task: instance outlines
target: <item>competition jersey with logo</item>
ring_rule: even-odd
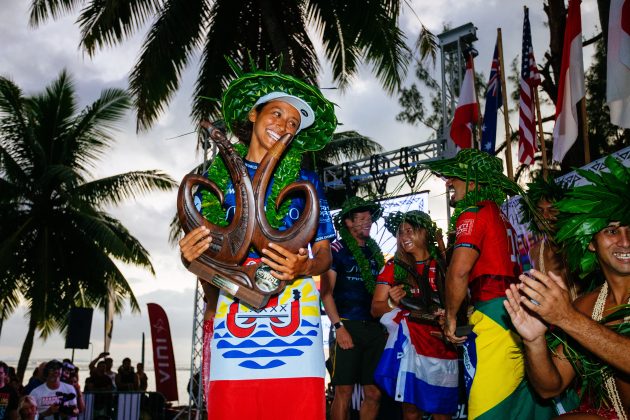
[[[290,283],[281,294],[272,297],[264,308],[257,310],[235,301],[230,295],[221,290],[216,312],[212,347],[211,380],[264,379],[272,377],[280,378],[324,375],[319,304],[319,293],[312,278],[302,278]],[[335,235],[327,203],[317,176],[311,171],[301,170],[299,178],[313,183],[317,191],[320,208],[320,220],[314,241],[333,239]],[[304,198],[294,198],[281,230],[290,227],[299,217],[304,205]],[[233,216],[235,207],[234,190],[229,183],[225,198],[229,221]],[[253,249],[244,264],[250,264],[260,261],[260,257]],[[259,165],[245,160],[251,178]],[[305,363],[304,356],[312,354],[316,361]],[[270,185],[267,194],[272,190]]]
[[[471,248],[479,252],[479,257],[473,267],[469,277],[469,283],[486,283],[492,285],[492,281],[498,286],[493,290],[487,290],[480,295],[471,288],[473,301],[486,300],[497,297],[505,297],[505,281],[514,282],[522,271],[519,262],[516,243],[516,234],[509,221],[494,202],[486,200],[478,203],[474,206],[463,211],[456,221],[456,239],[455,248],[464,247]]]
[[[331,244],[332,256],[332,260],[331,269],[336,272],[336,279],[333,292],[333,296],[339,315],[342,319],[355,320],[373,320],[370,311],[372,299],[372,295],[368,292],[364,284],[360,269],[355,259],[343,241],[335,241]],[[359,247],[370,263],[372,273],[375,277],[378,273],[376,263],[372,257],[369,248],[365,247]]]
[[[384,268],[378,276],[377,280],[377,284],[384,284],[391,287],[395,286],[395,270],[394,257],[393,259],[388,260]],[[438,290],[435,281],[437,265],[436,259],[430,259],[428,278],[431,289],[435,292]],[[426,264],[424,261],[415,263],[416,272],[421,276],[423,275]],[[419,297],[421,293],[419,289],[415,288],[410,290],[414,298],[415,297]]]

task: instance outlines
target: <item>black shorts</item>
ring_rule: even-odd
[[[343,323],[352,338],[354,346],[352,349],[342,349],[336,343],[332,366],[331,383],[334,385],[352,385],[356,383],[364,385],[369,385],[374,384],[374,372],[378,364],[386,343],[386,334],[384,329],[378,321],[362,321],[344,320]]]

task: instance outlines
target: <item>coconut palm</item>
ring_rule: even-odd
[[[28,97],[8,78],[0,77],[0,271],[4,276],[2,286],[18,292],[28,305],[29,325],[18,365],[18,376],[22,378],[31,352],[35,331],[39,330],[44,338],[53,331],[64,327],[66,315],[72,306],[103,307],[109,290],[113,291],[115,308],[120,311],[127,300],[132,309],[138,310],[138,303],[125,277],[114,261],[137,265],[154,273],[148,252],[119,221],[106,212],[106,208],[143,193],[174,188],[176,184],[170,177],[156,170],[125,173],[94,180],[90,175],[98,160],[113,142],[113,130],[131,105],[129,95],[121,89],[105,89],[94,103],[80,110],[72,80],[64,70],[59,76],[40,94]],[[0,296],[10,301],[17,295],[3,292]]]
[[[317,36],[316,42],[322,42],[325,55],[332,65],[334,81],[342,88],[347,86],[364,59],[389,93],[395,92],[404,76],[410,56],[403,33],[396,24],[401,5],[401,0],[364,1],[316,0],[196,0],[159,2],[147,0],[128,1],[32,0],[30,22],[35,27],[50,17],[54,18],[81,9],[77,22],[81,29],[81,47],[91,56],[100,48],[121,43],[135,34],[150,21],[151,26],[145,38],[141,53],[130,75],[130,87],[137,110],[139,129],[148,129],[180,86],[181,74],[191,61],[195,63],[198,50],[202,49],[191,115],[198,120],[204,118],[216,119],[220,117],[218,101],[207,101],[202,97],[219,98],[232,74],[225,57],[230,57],[245,70],[252,59],[257,68],[278,68],[282,71],[300,77],[313,84],[320,69],[313,41],[309,34]]]

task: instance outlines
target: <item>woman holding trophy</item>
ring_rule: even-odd
[[[328,207],[321,184],[315,173],[301,168],[302,153],[321,149],[329,142],[337,124],[333,106],[317,89],[292,76],[266,71],[255,71],[250,73],[238,72],[237,78],[230,83],[222,97],[222,110],[226,126],[239,140],[228,155],[220,155],[212,163],[206,176],[224,196],[203,190],[195,196],[197,209],[214,226],[228,226],[236,219],[245,224],[254,222],[251,217],[242,217],[252,208],[243,205],[243,198],[236,197],[241,191],[238,176],[229,167],[229,161],[238,153],[242,162],[254,191],[253,199],[263,184],[261,195],[254,204],[256,229],[265,224],[268,232],[286,232],[300,223],[311,207],[316,206],[319,217],[314,224],[315,235],[301,243],[297,252],[280,242],[252,240],[239,266],[257,265],[255,290],[273,290],[281,280],[287,285],[260,307],[252,306],[228,292],[232,289],[222,287],[217,302],[211,341],[211,357],[207,403],[210,419],[253,418],[293,419],[298,415],[306,419],[323,419],[325,415],[324,378],[325,374],[318,292],[312,277],[328,270],[331,260],[330,241],[335,235]],[[183,262],[189,265],[213,247],[223,247],[212,228],[203,225],[188,232],[180,242]],[[283,190],[296,182],[313,185],[315,202],[299,194],[283,194]],[[262,167],[274,153],[277,165],[267,185],[264,174],[272,169]],[[288,137],[292,143],[279,153],[275,143],[285,142]],[[254,231],[253,236],[261,238],[260,232]],[[205,121],[203,127],[213,129]]]
[[[388,330],[389,338],[375,374],[376,383],[395,400],[402,402],[404,420],[421,419],[423,413],[432,413],[432,419],[449,420],[458,408],[458,369],[456,348],[441,339],[441,328],[437,322],[442,313],[440,294],[445,274],[444,266],[436,237],[436,226],[427,213],[417,210],[404,213],[398,212],[386,216],[385,227],[397,238],[397,247],[394,258],[388,261],[378,278],[372,302],[372,316],[381,317],[381,322]]]

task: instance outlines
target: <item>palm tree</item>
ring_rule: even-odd
[[[410,55],[403,34],[396,24],[401,5],[401,0],[356,0],[352,1],[330,0],[195,0],[160,2],[148,0],[110,2],[78,0],[32,0],[30,22],[35,27],[50,17],[54,18],[81,9],[78,21],[82,35],[80,47],[92,56],[99,48],[118,44],[132,36],[148,22],[153,20],[138,60],[130,74],[130,87],[138,114],[137,129],[148,129],[178,89],[182,72],[195,57],[198,49],[202,48],[200,63],[193,102],[192,116],[196,119],[219,119],[219,103],[204,98],[220,98],[232,73],[225,57],[230,57],[244,69],[252,62],[258,68],[278,68],[282,71],[302,78],[314,84],[320,67],[309,32],[316,35],[323,45],[326,58],[331,62],[335,82],[343,89],[357,72],[361,61],[366,60],[387,91],[393,94],[404,78]]]
[[[175,188],[176,184],[170,177],[156,170],[124,173],[99,179],[91,179],[90,171],[113,141],[112,130],[131,105],[129,95],[121,89],[105,89],[95,102],[79,111],[74,86],[67,73],[63,71],[41,94],[27,98],[9,78],[0,77],[0,271],[5,275],[2,286],[18,292],[29,307],[29,325],[18,365],[18,376],[22,378],[32,349],[34,334],[38,329],[44,338],[54,330],[64,328],[66,315],[72,306],[103,307],[109,290],[113,290],[115,309],[121,310],[126,299],[133,310],[139,310],[138,303],[125,277],[115,264],[115,260],[143,267],[153,273],[153,268],[147,251],[118,220],[103,210],[144,193]],[[10,302],[17,296],[14,292],[8,296],[4,293],[0,297]]]

